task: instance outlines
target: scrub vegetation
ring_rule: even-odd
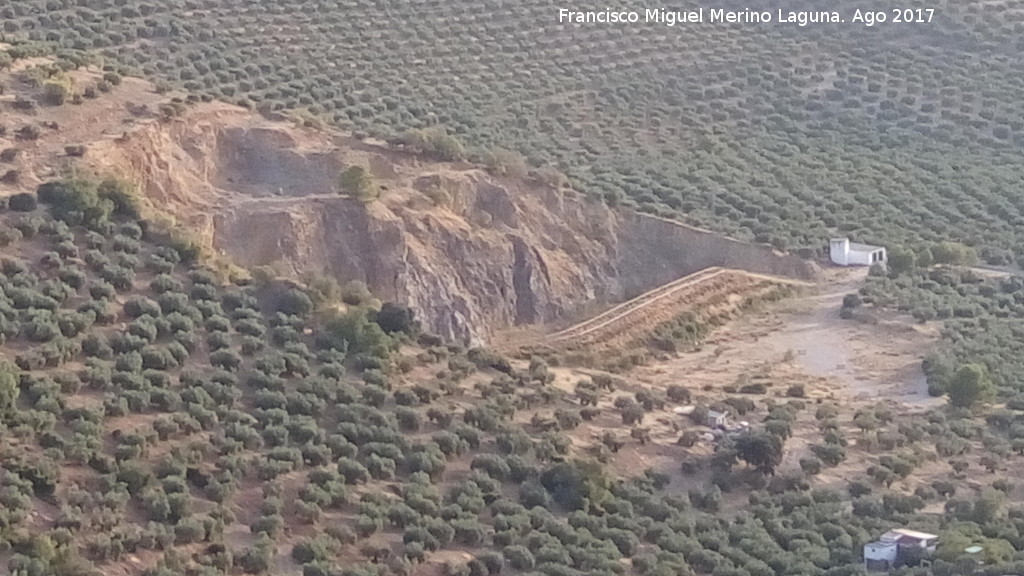
[[[836,313],[852,321],[903,311],[922,323],[943,322],[943,345],[924,361],[931,393],[949,404],[924,412],[888,402],[851,407],[833,399],[808,397],[802,385],[758,380],[705,388],[676,382],[665,389],[639,389],[601,372],[564,384],[544,359],[510,360],[488,349],[452,346],[420,329],[412,310],[318,276],[290,282],[263,268],[247,276],[220,269],[179,229],[142,213],[131,186],[119,181],[56,180],[0,199],[0,572],[20,576],[279,574],[330,576],[435,575],[837,576],[862,573],[861,546],[896,525],[939,533],[941,546],[928,567],[912,556],[899,569],[908,574],[1003,574],[1024,571],[1024,500],[1016,483],[1024,472],[1023,281],[958,267],[975,261],[1006,265],[1020,259],[1023,202],[1017,194],[1022,133],[1019,10],[1009,3],[938,1],[936,21],[926,26],[684,27],[570,27],[540,0],[514,2],[169,0],[27,0],[0,6],[0,68],[26,65],[40,97],[3,103],[23,112],[103,97],[133,73],[149,77],[161,93],[177,87],[190,93],[159,108],[165,122],[181,116],[188,103],[221,99],[266,112],[290,111],[311,127],[326,122],[441,160],[479,160],[501,175],[567,179],[585,194],[813,256],[827,237],[839,234],[891,246],[892,267],[875,273]],[[621,475],[623,456],[650,446],[666,427],[677,440],[657,447],[673,461],[671,468],[646,467],[639,458]],[[6,164],[31,147],[45,126],[1,127],[0,137],[19,142],[0,153]],[[712,409],[749,422],[749,429],[711,442],[704,424]],[[340,191],[371,202],[380,187],[360,168],[338,182]],[[102,67],[103,77],[77,87],[65,73],[88,64]],[[665,342],[702,340],[680,323]],[[30,57],[54,53],[57,63],[33,67]],[[19,186],[23,176],[10,169],[2,183]],[[686,419],[671,412],[672,404],[693,406]],[[68,157],[86,156],[86,148],[69,142]],[[963,552],[981,545],[983,566]],[[798,423],[816,432],[796,439]]]
[[[1019,441],[1013,372],[988,371],[968,346],[955,354],[965,365],[948,374],[935,362],[936,382],[958,408],[898,417],[884,404],[858,410],[851,422],[834,403],[801,399],[801,391],[773,394],[770,381],[726,388],[726,397],[677,385],[665,390],[632,390],[618,378],[594,375],[566,391],[540,357],[519,366],[486,349],[451,347],[420,331],[411,311],[316,277],[299,286],[264,272],[226,282],[189,240],[140,215],[132,190],[122,182],[54,181],[8,200],[0,220],[5,246],[0,271],[0,419],[2,448],[0,547],[9,574],[102,574],[118,565],[148,576],[188,574],[416,574],[441,569],[445,574],[644,575],[715,574],[858,574],[860,546],[895,523],[940,531],[945,544],[931,570],[957,574],[963,542],[985,544],[988,562],[1010,571],[1024,542],[1024,511],[1010,504]],[[621,451],[645,446],[667,403],[693,403],[692,425],[676,428],[675,470],[636,470],[622,479],[607,467]],[[712,408],[752,420],[750,429],[700,450],[700,426]],[[814,421],[821,434],[795,468],[781,467],[795,421]],[[848,485],[814,479],[854,458],[860,471]],[[918,277],[911,273],[873,282],[858,306],[884,306],[874,291]],[[601,421],[606,431],[595,441],[575,433]],[[1006,396],[1006,408],[983,412],[985,402]],[[967,473],[984,483],[978,492],[962,488]],[[993,288],[1013,295],[1013,283]]]
[[[470,156],[505,172],[528,165],[565,173],[576,188],[606,200],[695,222],[740,237],[813,253],[827,237],[842,233],[869,242],[956,241],[971,244],[988,263],[1006,263],[1020,256],[1023,205],[1008,192],[1021,185],[1017,163],[1024,134],[1019,30],[1024,14],[1014,3],[944,0],[927,5],[936,12],[931,23],[850,24],[854,4],[833,5],[849,22],[805,26],[692,24],[560,25],[557,9],[540,0],[465,2],[356,1],[341,5],[328,1],[170,0],[165,2],[28,0],[0,8],[5,39],[23,43],[8,52],[14,57],[30,54],[34,45],[65,54],[97,53],[111,77],[90,91],[109,89],[127,72],[189,90],[195,99],[221,99],[264,110],[294,110],[312,125],[326,121],[363,135],[376,135],[449,160]],[[767,2],[754,1],[745,8],[768,9]],[[53,98],[65,98],[65,90],[55,85]],[[606,9],[584,2],[578,10]]]

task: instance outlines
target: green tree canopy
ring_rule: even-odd
[[[343,313],[332,314],[323,324],[323,328],[317,335],[318,344],[322,347],[340,350],[351,353],[364,353],[383,358],[388,356],[393,343],[391,339],[377,323],[369,320],[365,311],[361,310],[354,310]]]
[[[14,407],[19,394],[19,384],[18,372],[16,368],[7,362],[0,362],[0,419],[12,411]]]
[[[38,188],[37,193],[39,200],[48,205],[53,216],[72,225],[84,224],[91,225],[108,218],[115,208],[114,202],[101,196],[95,183],[85,180],[69,179],[44,183]]]
[[[339,179],[339,185],[342,192],[349,195],[362,199],[370,199],[375,196],[375,191],[370,174],[361,166],[353,165],[342,172]]]
[[[965,245],[954,242],[941,242],[932,247],[931,251],[935,264],[942,264],[965,265],[972,263],[977,259],[973,249]]]
[[[737,456],[749,465],[754,467],[763,474],[774,474],[775,468],[781,463],[783,454],[783,440],[779,437],[762,430],[753,430],[742,433],[735,438],[735,447]]]
[[[989,401],[994,396],[995,387],[989,376],[985,366],[978,364],[965,364],[960,366],[954,374],[947,388],[947,392],[951,404],[956,407],[969,408],[978,403]]]
[[[610,481],[600,464],[592,461],[576,460],[569,462],[561,462],[544,471],[540,477],[540,482],[551,494],[555,501],[567,509],[574,510],[586,509],[592,505],[598,505],[608,497],[608,489]]]
[[[916,256],[914,252],[908,249],[898,247],[894,247],[888,250],[888,254],[887,263],[890,271],[894,274],[899,275],[910,271],[916,266]]]

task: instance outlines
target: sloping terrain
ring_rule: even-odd
[[[412,305],[427,328],[443,337],[469,343],[484,343],[495,331],[512,326],[558,321],[588,303],[602,304],[623,300],[709,266],[723,266],[804,279],[815,275],[814,265],[767,247],[731,240],[710,232],[626,209],[613,209],[570,190],[527,178],[502,178],[466,164],[436,162],[330,131],[308,129],[222,103],[197,104],[176,117],[142,112],[121,102],[134,99],[158,110],[167,100],[136,84],[124,84],[111,92],[118,97],[109,103],[104,98],[60,106],[39,106],[30,114],[8,109],[16,123],[48,124],[55,114],[69,125],[56,131],[44,131],[32,142],[10,141],[13,148],[23,150],[11,165],[25,176],[7,189],[31,189],[49,166],[75,163],[76,169],[99,174],[120,174],[141,187],[150,206],[173,216],[210,246],[246,267],[269,265],[286,274],[321,273],[343,282],[361,282],[380,298]],[[338,193],[338,175],[351,165],[365,167],[380,193],[370,202]],[[70,114],[76,111],[89,118],[89,127],[109,136],[91,142]],[[85,144],[84,156],[76,160],[64,156],[64,144]],[[19,94],[36,95],[39,89],[25,85]]]
[[[544,345],[556,349],[587,349],[593,351],[627,349],[662,325],[688,313],[696,320],[705,322],[719,315],[723,315],[751,300],[764,296],[779,286],[810,286],[811,284],[778,277],[770,277],[741,271],[711,267],[672,282],[612,308],[590,319],[550,335],[544,340]]]
[[[772,23],[576,24],[559,20],[559,10],[545,0],[486,1],[388,0],[284,0],[273,5],[245,0],[90,1],[22,0],[1,6],[5,37],[63,49],[100,51],[107,66],[137,71],[198,95],[272,109],[302,110],[358,133],[388,136],[439,124],[469,145],[484,150],[497,146],[521,151],[539,165],[553,165],[570,175],[575,187],[594,197],[638,205],[651,212],[674,213],[724,234],[816,251],[822,238],[842,233],[885,244],[954,240],[977,245],[994,264],[1014,257],[1020,249],[1024,203],[1004,191],[1020,187],[1018,164],[1024,126],[1020,29],[1024,13],[1016,0],[946,0],[902,6],[878,3],[756,0],[720,3],[720,8],[770,12]],[[844,22],[805,25],[778,22],[779,10],[835,11]],[[881,11],[888,21],[873,24],[853,22],[855,10]],[[610,6],[590,0],[573,4],[572,10],[604,11]],[[911,22],[896,22],[897,9],[910,9]],[[699,2],[683,1],[672,10],[698,9]],[[620,8],[644,11],[635,3]]]
[[[967,546],[981,546],[986,575],[1022,573],[1024,414],[1019,351],[1024,282],[950,267],[950,246],[923,246],[894,260],[891,273],[862,279],[827,282],[821,293],[761,309],[709,335],[699,325],[754,298],[766,298],[817,271],[801,259],[692,227],[583,199],[570,189],[419,156],[221,104],[186,105],[182,96],[106,73],[19,58],[4,80],[0,205],[0,572],[21,576],[281,574],[287,576],[770,576],[858,574],[863,545],[895,525],[940,533],[938,553],[907,573],[975,573],[979,558],[965,555]],[[645,366],[618,375],[574,366],[570,353],[510,360],[482,347],[470,349],[418,330],[408,309],[383,299],[411,303],[429,329],[472,343],[496,327],[546,320],[642,294],[566,334],[606,357],[654,329],[660,354]],[[799,192],[805,211],[855,215],[835,228],[857,232],[858,210],[908,231],[934,209],[963,229],[991,231],[997,245],[1015,210],[1003,192],[1006,181],[984,181],[991,198],[940,187],[941,203],[891,193],[893,205]],[[119,1],[78,4],[53,0],[43,13],[35,1],[0,7],[5,29],[45,30],[90,21],[70,42],[95,42],[98,20],[144,21],[135,34],[187,36],[194,29],[162,22],[161,7]],[[758,190],[765,183],[708,139],[698,145],[713,162],[694,177],[703,195],[730,200],[693,206],[772,240],[774,196],[751,203],[730,189],[726,166]],[[225,285],[188,239],[188,232],[245,262],[372,283],[380,298],[352,289],[341,303],[325,292],[257,273]],[[858,200],[885,194],[887,168],[798,144],[800,152],[768,142],[761,150],[797,159],[824,155],[838,167],[882,173],[865,196],[849,181],[843,190]],[[131,186],[53,177],[121,173],[144,189],[150,219],[139,220]],[[980,172],[922,157],[938,181],[965,182]],[[350,197],[335,190],[354,165],[365,168],[373,185]],[[955,133],[957,151],[968,141],[988,147],[977,117]],[[241,18],[212,1],[188,1],[190,10]],[[278,17],[318,20],[275,4],[249,3]],[[210,55],[210,86],[234,75]],[[924,399],[920,356],[927,350],[928,391],[950,399]],[[693,340],[684,352],[661,329]],[[998,2],[980,18],[968,13],[963,22],[991,21]],[[186,60],[171,57],[152,64],[166,71]],[[1019,79],[1009,76],[989,92],[997,96]],[[1003,48],[979,43],[998,63]],[[646,192],[644,178],[623,180]],[[178,217],[169,230],[160,213]]]
[[[756,573],[824,575],[832,567],[858,566],[860,545],[881,528],[908,516],[882,508],[882,496],[861,496],[850,509],[839,474],[862,477],[866,466],[888,502],[906,500],[909,509],[960,502],[930,486],[927,478],[959,478],[962,465],[942,463],[951,432],[932,416],[857,401],[857,416],[837,411],[847,398],[829,392],[825,381],[805,389],[792,360],[744,354],[754,348],[678,359],[682,376],[649,370],[626,376],[548,368],[543,361],[511,362],[485,350],[442,345],[435,336],[418,334],[406,315],[375,310],[369,301],[317,308],[303,290],[286,283],[223,286],[186,243],[170,242],[130,215],[131,202],[107,189],[78,181],[47,185],[39,196],[11,195],[0,212],[0,435],[0,572],[54,576],[238,574],[361,576],[511,575],[638,576],[706,573],[724,569]],[[768,471],[756,451],[729,453],[729,441],[705,423],[711,409],[785,433],[789,440]],[[687,381],[692,360],[708,361],[738,377]],[[770,523],[782,509],[808,517],[809,527],[793,533]],[[704,283],[690,278],[612,313],[649,308],[657,296]],[[1008,469],[986,478],[1012,495]],[[915,526],[936,530],[936,516],[918,515]],[[971,455],[962,464],[982,469],[988,460]],[[970,439],[962,449],[981,454],[982,440]],[[704,282],[728,276],[729,271],[708,270]],[[763,437],[733,429],[737,441]],[[989,546],[1005,546],[1006,528]],[[795,533],[805,544],[790,546]]]
[[[814,269],[796,258],[774,253],[771,249],[732,241],[669,221],[606,207],[572,193],[538,183],[495,178],[478,169],[446,164],[429,164],[385,148],[288,128],[236,109],[193,113],[177,126],[142,129],[125,143],[111,143],[96,153],[106,170],[128,165],[147,182],[168,183],[148,193],[151,198],[167,197],[169,189],[191,190],[201,211],[186,201],[175,206],[187,217],[208,218],[203,228],[211,231],[213,245],[243,265],[280,264],[288,271],[321,271],[345,281],[360,280],[382,297],[411,304],[436,334],[469,342],[483,342],[494,329],[557,320],[587,301],[616,301],[709,265],[729,265],[798,277],[812,277]],[[384,191],[376,202],[340,197],[330,186],[341,166],[366,165]],[[295,166],[293,177],[302,187],[283,187],[260,179],[260,171],[235,168],[270,163],[279,171]],[[168,169],[152,162],[156,158],[183,160]],[[315,177],[304,176],[307,169],[320,170]],[[232,158],[224,164],[214,159]]]

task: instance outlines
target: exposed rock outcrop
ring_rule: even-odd
[[[494,330],[516,325],[549,322],[563,318],[588,301],[618,301],[711,265],[800,278],[814,276],[814,266],[798,258],[651,216],[611,208],[573,192],[517,181],[497,179],[474,167],[427,163],[395,151],[344,138],[301,130],[222,105],[173,122],[142,127],[92,155],[98,168],[122,171],[144,183],[150,201],[198,226],[209,243],[243,265],[277,264],[293,271],[324,271],[343,281],[361,280],[380,297],[412,305],[430,331],[471,344],[485,342]],[[335,193],[333,184],[341,171],[352,163],[367,167],[383,190],[379,199],[367,203]]]

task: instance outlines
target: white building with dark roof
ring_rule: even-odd
[[[887,259],[886,249],[883,247],[851,242],[848,238],[832,238],[830,242],[830,258],[833,263],[843,266],[869,266],[876,263],[884,263]]]

